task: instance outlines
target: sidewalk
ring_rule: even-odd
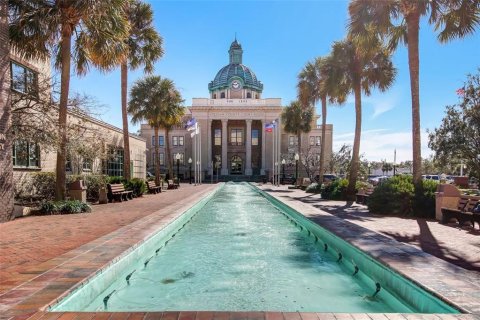
[[[203,196],[214,189],[216,185],[208,185],[196,186],[182,183],[180,188],[176,190],[169,190],[160,194],[147,195],[125,202],[118,202],[109,204],[92,206],[92,213],[86,214],[31,216],[0,224],[0,294],[4,293],[9,290],[36,277],[49,269],[56,267],[61,262],[60,255],[139,220],[155,212],[161,211],[162,215],[168,215],[180,204],[194,203]]]
[[[441,224],[436,221],[417,218],[408,218],[388,216],[382,216],[370,214],[366,206],[344,201],[334,201],[324,200],[317,194],[310,194],[298,189],[290,189],[286,186],[274,187],[270,185],[258,186],[268,192],[286,200],[296,200],[318,209],[319,214],[323,211],[355,224],[384,235],[398,241],[412,245],[432,255],[468,270],[480,273],[480,231],[469,228],[462,229],[455,227]]]

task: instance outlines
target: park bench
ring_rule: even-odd
[[[465,222],[470,222],[474,226],[476,221],[480,225],[480,214],[476,213],[473,213],[473,209],[478,205],[479,201],[478,197],[473,197],[463,196],[459,198],[459,200],[456,209],[448,208],[445,207],[441,208],[442,214],[442,219],[441,223],[444,224],[448,223],[449,221],[453,219],[457,220],[458,224],[462,227]]]
[[[168,184],[167,189],[177,189],[178,187],[178,185],[173,182],[175,181],[171,180],[168,180]]]
[[[108,194],[107,192],[108,200],[109,202],[113,202],[115,200],[122,202],[123,200],[128,201],[128,199],[133,199],[133,191],[125,189],[124,185],[120,183],[121,184],[107,184]]]
[[[147,186],[150,194],[151,193],[155,194],[157,193],[161,193],[161,189],[162,189],[161,185],[159,186],[156,185],[155,181],[147,181]]]
[[[369,197],[373,193],[374,189],[375,188],[368,188],[366,189],[360,189],[358,193],[356,195],[356,203],[361,204],[367,205]]]

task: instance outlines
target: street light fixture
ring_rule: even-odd
[[[189,166],[189,184],[193,183],[192,182],[192,159],[191,156],[188,160]]]
[[[367,163],[368,171],[368,175],[372,174],[371,173],[371,163],[369,162]]]
[[[285,176],[285,168],[286,160],[284,159],[283,158],[281,162],[282,166],[282,185],[284,184]]]
[[[181,159],[180,153],[178,153],[176,154],[177,166],[177,177],[178,185],[180,180],[179,177],[179,173],[180,157]]]
[[[296,171],[295,178],[295,184],[297,184],[298,174],[298,164],[299,158],[300,158],[298,153],[296,153],[294,157],[296,165],[295,173]]]

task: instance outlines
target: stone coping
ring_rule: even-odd
[[[301,320],[312,319],[431,319],[479,319],[478,315],[468,314],[461,314],[457,315],[445,314],[428,315],[424,314],[367,314],[321,313],[272,312],[188,312],[184,311],[172,312],[115,312],[111,313],[101,312],[96,313],[82,312],[45,312],[45,308],[59,299],[84,281],[102,270],[160,230],[213,190],[213,186],[205,186],[205,190],[185,198],[184,202],[169,206],[170,213],[165,214],[164,210],[157,211],[133,223],[92,241],[55,258],[56,266],[44,272],[40,271],[38,276],[31,280],[20,285],[0,296],[0,319],[46,319],[50,320],[85,319],[179,319],[267,319],[271,320],[282,319],[286,320],[295,319]],[[459,289],[463,289],[464,282],[455,278],[453,283],[447,281],[451,279],[449,274],[444,285],[455,285],[456,289],[451,300],[460,305],[456,298],[466,298]],[[380,241],[383,236],[373,232],[367,236],[376,239],[376,252],[382,252],[380,245],[390,252],[390,244]],[[309,209],[299,204],[293,204],[280,200],[308,217]],[[423,273],[423,265],[416,262],[407,273]],[[408,255],[424,258],[426,254],[419,254],[407,245],[409,250],[404,252]],[[391,255],[380,255],[379,260],[385,263]],[[404,262],[403,267],[408,268],[412,261]],[[355,242],[351,235],[345,239]],[[341,219],[331,216],[333,221]],[[438,261],[433,261],[443,267]],[[347,231],[355,229],[350,227]],[[437,290],[432,283],[432,288]],[[365,232],[359,234],[364,236]]]
[[[264,186],[260,189],[302,214],[307,218],[343,239],[364,252],[442,300],[480,319],[480,275],[444,261],[410,245],[402,243],[361,226],[342,219],[305,203],[293,199],[276,192],[268,186]]]

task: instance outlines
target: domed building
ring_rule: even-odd
[[[200,133],[194,137],[183,127],[178,127],[169,133],[172,156],[169,158],[174,159],[175,175],[178,168],[180,178],[189,179],[190,169],[198,161],[203,178],[207,181],[211,179],[257,181],[261,179],[271,179],[275,167],[277,172],[292,176],[295,172],[294,154],[299,153],[310,163],[318,163],[321,138],[321,126],[316,124],[319,117],[315,117],[311,132],[302,135],[302,145],[298,145],[296,135],[285,132],[281,126],[275,141],[279,141],[274,158],[274,133],[267,129],[272,122],[281,123],[282,103],[281,98],[262,98],[264,86],[252,69],[243,64],[243,50],[241,44],[235,39],[228,50],[229,64],[222,67],[208,85],[209,98],[193,98],[185,122],[194,117],[200,128]],[[161,172],[166,172],[165,135],[162,131],[156,138],[151,127],[144,123],[141,127],[141,134],[147,141],[147,170],[152,172],[156,156],[160,157]],[[326,152],[325,163],[329,161],[332,149],[332,124],[326,126]],[[201,156],[194,157],[194,138],[200,141]],[[308,174],[301,163],[299,169],[303,177]],[[158,155],[153,154],[154,147],[158,142],[160,151]],[[316,175],[314,167],[310,174]]]

